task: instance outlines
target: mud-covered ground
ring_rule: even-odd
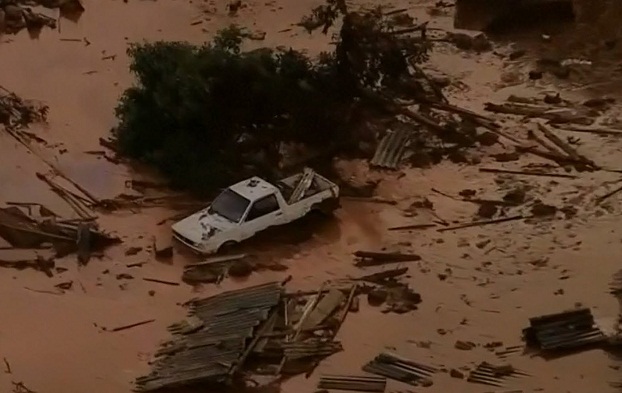
[[[392,172],[370,170],[364,161],[340,163],[341,171],[355,181],[379,180],[378,196],[398,201],[397,205],[345,201],[335,220],[318,224],[313,237],[300,243],[264,242],[254,251],[289,268],[285,272],[257,272],[244,282],[225,281],[220,287],[167,286],[140,280],[143,276],[178,281],[186,256],[176,254],[171,265],[154,261],[149,249],[154,232],[167,229],[156,223],[177,213],[163,207],[100,216],[101,227],[118,233],[125,242],[79,270],[74,255],[56,262],[69,270],[50,278],[36,271],[0,270],[0,354],[10,365],[10,373],[0,372],[0,391],[9,391],[19,381],[38,393],[98,392],[129,393],[132,379],[149,371],[147,361],[161,339],[167,338],[166,326],[185,315],[178,304],[197,294],[206,295],[223,289],[293,276],[290,286],[314,290],[322,281],[359,273],[352,263],[352,251],[386,248],[420,254],[423,261],[412,265],[408,281],[424,298],[418,310],[404,315],[384,314],[371,306],[349,315],[339,335],[345,350],[321,363],[311,379],[297,378],[282,385],[285,393],[312,392],[319,373],[358,373],[362,365],[386,347],[423,363],[458,369],[484,360],[495,361],[495,355],[481,347],[466,352],[453,348],[457,339],[482,345],[501,340],[506,346],[517,345],[529,317],[574,307],[578,303],[591,307],[598,318],[616,318],[618,308],[606,285],[620,264],[620,197],[614,196],[598,207],[594,199],[613,188],[602,183],[619,179],[619,174],[603,171],[575,173],[576,179],[493,175],[479,172],[479,166],[517,168],[528,163],[543,163],[542,159],[524,155],[518,162],[496,163],[489,154],[506,151],[500,144],[476,154],[480,165],[443,162],[430,169],[405,168]],[[97,141],[115,125],[114,108],[120,93],[132,83],[125,51],[128,42],[147,40],[185,40],[197,43],[208,40],[215,31],[233,22],[266,33],[265,39],[250,45],[287,45],[316,53],[326,47],[329,37],[308,34],[291,25],[320,1],[308,0],[249,1],[235,16],[228,16],[225,2],[137,1],[84,1],[86,11],[77,24],[63,19],[58,30],[46,30],[34,41],[25,33],[0,38],[0,84],[24,97],[40,100],[50,106],[49,124],[32,128],[45,142],[36,147],[74,180],[100,198],[110,198],[127,191],[125,180],[146,176],[145,171],[115,164],[86,151],[103,150]],[[445,91],[452,102],[481,113],[484,102],[505,100],[510,94],[531,95],[560,91],[563,97],[578,101],[604,95],[615,96],[620,85],[615,62],[619,47],[609,48],[600,41],[568,49],[567,38],[579,39],[569,26],[551,24],[513,33],[496,41],[494,52],[479,54],[439,42],[427,67],[448,75],[452,82]],[[435,230],[398,232],[386,228],[431,220],[429,211],[407,212],[412,203],[426,197],[434,206],[434,214],[449,222],[471,221],[478,206],[439,194],[434,189],[455,197],[462,189],[475,189],[482,198],[497,199],[521,184],[529,197],[557,206],[574,205],[576,217],[539,218],[439,233]],[[551,360],[517,354],[506,360],[533,376],[514,382],[523,391],[566,392],[607,392],[620,375],[607,353],[595,350]],[[72,216],[69,207],[33,175],[48,170],[43,163],[5,134],[0,132],[0,201],[39,202],[63,216]],[[526,76],[536,58],[566,50],[568,58],[580,57],[593,61],[571,79],[560,80],[548,75],[534,82]],[[621,138],[569,133],[579,138],[577,149],[604,167],[622,170]],[[433,0],[393,1],[393,8],[408,8],[411,15],[433,27],[451,30],[453,9],[430,13]],[[434,377],[434,385],[417,391],[474,393],[492,390],[441,374]],[[102,329],[154,318],[157,322],[115,334]],[[518,119],[498,115],[509,133],[524,134],[524,126]],[[37,291],[52,291],[56,283],[73,279],[74,287],[60,296]],[[527,50],[525,56],[509,61],[508,54],[519,49]],[[124,255],[131,246],[145,247],[135,256]],[[406,391],[408,387],[391,382],[389,391]],[[131,273],[133,280],[117,280],[118,273]],[[128,264],[145,261],[142,267],[127,268]]]

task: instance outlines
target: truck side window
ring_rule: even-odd
[[[247,216],[246,221],[250,221],[268,214],[277,211],[279,208],[278,200],[274,194],[265,197],[260,199],[255,202],[252,207]]]

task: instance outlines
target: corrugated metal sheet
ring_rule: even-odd
[[[396,169],[400,163],[406,147],[407,143],[410,139],[411,131],[405,128],[402,128],[398,130],[388,130],[387,132],[380,142],[370,163],[374,166],[383,168]]]
[[[570,349],[600,343],[606,341],[607,337],[596,324],[589,308],[582,308],[561,313],[541,316],[530,319],[530,327],[525,329],[523,333],[528,344],[538,347],[543,350]]]
[[[175,338],[162,346],[159,352],[160,358],[156,360],[151,373],[136,380],[137,391],[152,391],[164,388],[201,383],[220,383],[226,381],[233,368],[240,360],[259,326],[266,320],[280,300],[283,293],[281,283],[270,283],[263,285],[223,293],[209,298],[197,300],[190,303],[192,321],[171,326],[169,330],[175,334]]]
[[[318,385],[318,389],[341,390],[364,392],[384,392],[386,388],[386,379],[384,378],[365,376],[326,375],[322,375]]]
[[[435,368],[415,362],[411,360],[403,358],[395,354],[387,353],[382,353],[375,358],[363,367],[363,371],[399,381],[408,384],[415,386],[419,386],[420,381],[429,377],[438,371]]]
[[[614,275],[611,283],[610,284],[610,293],[619,298],[622,298],[622,271],[620,271],[615,274]]]
[[[483,384],[492,386],[501,387],[505,385],[507,379],[511,378],[515,378],[529,375],[525,373],[515,369],[511,366],[496,366],[486,362],[481,362],[475,369],[470,372],[467,381],[469,382]]]

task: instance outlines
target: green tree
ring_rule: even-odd
[[[119,124],[115,131],[120,153],[155,166],[175,185],[199,192],[206,192],[253,174],[269,175],[280,159],[279,148],[282,142],[297,142],[328,151],[333,148],[344,148],[356,140],[356,128],[370,108],[369,91],[380,91],[384,94],[408,72],[408,59],[416,55],[416,61],[424,61],[428,48],[423,40],[413,41],[412,37],[396,34],[379,10],[362,14],[349,12],[342,3],[330,0],[325,7],[316,9],[307,22],[315,21],[315,27],[324,26],[325,34],[339,16],[343,21],[335,52],[325,53],[313,60],[296,50],[264,49],[242,52],[243,31],[233,26],[220,32],[211,43],[197,46],[182,42],[163,42],[132,44],[127,51],[131,60],[130,68],[137,81],[135,86],[125,91],[116,110]]]

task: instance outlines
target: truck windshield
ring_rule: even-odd
[[[233,222],[240,222],[250,203],[250,201],[237,193],[229,189],[227,189],[220,194],[219,196],[215,198],[210,207],[209,212],[225,218]]]

